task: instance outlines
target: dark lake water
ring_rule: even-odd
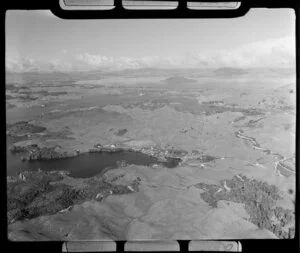
[[[82,154],[78,156],[70,158],[51,160],[28,161],[24,161],[24,162],[20,160],[22,154],[13,154],[7,150],[7,175],[12,176],[16,175],[22,171],[34,171],[40,169],[45,171],[56,170],[66,170],[70,172],[70,176],[75,177],[82,177],[80,178],[90,177],[100,173],[107,169],[112,168],[118,167],[118,163],[125,160],[127,164],[132,164],[149,166],[155,164],[160,164],[166,167],[171,168],[176,167],[179,161],[176,159],[170,159],[166,162],[162,162],[158,161],[158,159],[139,152],[134,152],[130,151],[111,153],[106,152],[98,153],[90,153]]]

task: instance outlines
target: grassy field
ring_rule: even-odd
[[[129,239],[167,239],[284,238],[293,236],[292,216],[294,211],[295,185],[295,76],[291,70],[251,69],[243,70],[225,69],[217,70],[165,70],[147,69],[145,70],[122,71],[111,74],[97,73],[72,76],[59,75],[54,79],[40,75],[28,76],[21,81],[15,76],[9,76],[6,89],[8,135],[25,135],[35,144],[50,149],[57,146],[65,152],[86,152],[98,144],[129,148],[161,157],[173,156],[176,149],[182,161],[176,168],[129,166],[106,172],[107,177],[121,176],[118,183],[129,186],[138,176],[141,180],[138,192],[104,194],[102,202],[94,200],[96,196],[89,195],[70,202],[63,199],[76,199],[72,191],[66,198],[53,193],[51,186],[32,188],[34,196],[53,194],[60,200],[52,210],[33,215],[23,212],[20,217],[33,219],[17,221],[9,225],[11,239],[43,239],[47,238],[74,239],[124,238]],[[217,198],[214,194],[220,189],[241,188],[236,184],[236,174],[258,183],[251,191],[257,191],[265,201],[259,206],[238,191],[234,190]],[[12,207],[22,205],[22,210],[35,203],[31,195],[25,200],[9,200]],[[276,188],[280,197],[269,197],[264,188],[266,184]],[[75,207],[71,210],[59,215],[59,209],[67,208],[69,204]],[[77,228],[72,230],[68,224],[80,218]],[[57,224],[65,234],[54,229],[50,231],[51,224]],[[46,234],[40,236],[33,232],[38,228]],[[111,189],[104,183],[98,182],[100,188]],[[20,146],[29,144],[27,140],[15,143]],[[15,193],[14,187],[7,190]],[[26,229],[30,235],[23,234]]]

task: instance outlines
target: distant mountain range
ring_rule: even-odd
[[[248,71],[244,69],[239,68],[235,68],[225,67],[223,68],[219,68],[214,71],[214,73],[218,76],[228,76],[239,75],[243,75],[248,74]]]
[[[193,68],[189,69],[185,68],[177,69],[149,68],[117,70],[117,71],[100,70],[73,72],[25,72],[19,73],[6,71],[6,83],[33,82],[40,82],[44,83],[61,81],[62,82],[85,80],[98,80],[110,76],[133,76],[137,77],[150,76],[166,76],[165,83],[188,82],[196,82],[191,78],[195,77],[208,76],[217,76],[224,77],[237,76],[256,73],[267,73],[275,75],[295,75],[295,69],[291,68],[269,69],[271,68],[257,68],[247,69],[227,67],[214,69],[212,68],[198,68],[200,69]],[[182,76],[188,76],[192,79],[190,79]]]
[[[168,78],[167,78],[164,80],[163,81],[164,83],[173,84],[189,83],[192,83],[197,82],[196,80],[180,76],[173,76]]]

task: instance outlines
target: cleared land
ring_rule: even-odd
[[[27,75],[20,81],[18,76],[9,76],[6,85],[7,105],[7,134],[16,139],[10,151],[28,151],[32,157],[43,158],[43,151],[47,157],[60,158],[98,149],[113,150],[133,150],[154,156],[162,160],[172,157],[181,159],[179,165],[172,169],[161,166],[145,166],[127,165],[105,172],[104,178],[76,179],[63,175],[56,178],[39,179],[26,173],[17,178],[9,178],[8,199],[12,209],[9,213],[9,238],[13,240],[148,239],[205,239],[248,238],[293,238],[295,187],[295,74],[286,70],[253,69],[245,70],[226,69],[214,70],[166,70],[146,69],[111,73],[97,73],[71,76],[57,75],[52,81],[51,76]],[[253,201],[259,197],[243,194],[246,190],[255,192],[262,198],[260,203]],[[15,193],[24,188],[26,198]],[[54,199],[62,200],[52,205]],[[53,188],[53,183],[59,185]]]

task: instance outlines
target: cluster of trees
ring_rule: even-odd
[[[46,130],[46,127],[36,125],[29,123],[26,121],[22,121],[12,124],[8,124],[7,127],[8,134],[12,136],[23,135],[30,133],[29,134],[42,132]]]
[[[77,155],[77,153],[59,152],[55,151],[56,147],[45,147],[39,148],[41,147],[35,147],[34,149],[30,149],[25,156],[22,157],[22,160],[45,160],[58,159],[70,157]]]
[[[118,136],[122,136],[128,132],[128,130],[126,129],[119,129],[115,134]]]
[[[54,190],[54,187],[49,183],[55,179],[58,180],[60,176],[51,175],[44,173],[40,173],[38,172],[34,174],[32,173],[26,173],[26,180],[24,181],[20,180],[7,183],[7,204],[8,222],[18,219],[22,219],[27,218],[32,216],[33,211],[27,207],[32,203],[39,197],[44,194],[48,193]]]
[[[24,146],[20,146],[14,145],[10,146],[9,151],[13,153],[17,153],[28,152],[34,150],[38,148],[38,145],[34,144],[30,144],[32,145]]]
[[[113,178],[109,180],[105,176],[98,178],[92,178],[88,181],[89,187],[86,191],[87,197],[89,199],[95,199],[96,197],[99,193],[104,197],[105,197],[111,194],[118,194],[116,195],[127,194],[132,193],[132,190],[127,186],[129,185],[118,184],[115,183],[118,179],[122,177],[123,175]],[[142,180],[138,177],[137,179],[133,180],[133,181],[129,186],[136,192],[140,190],[139,189],[138,187],[141,181]]]
[[[49,215],[54,214],[75,204],[79,204],[87,200],[95,199],[99,193],[103,198],[111,194],[127,194],[138,191],[141,180],[140,178],[135,179],[129,186],[113,183],[119,178],[114,178],[110,181],[105,176],[97,178],[97,177],[87,180],[88,187],[81,189],[77,189],[64,184],[55,184],[55,186],[50,183],[63,179],[63,176],[59,172],[55,173],[49,173],[41,171],[36,172],[24,172],[26,180],[16,180],[8,183],[7,188],[7,204],[8,224],[16,220],[29,219],[44,215]]]
[[[269,185],[268,183],[248,178],[242,175],[239,175],[230,180],[221,180],[219,185],[198,184],[199,187],[205,190],[201,195],[202,198],[213,207],[217,207],[217,202],[220,200],[226,200],[244,204],[246,210],[250,216],[250,221],[258,226],[258,227],[270,230],[280,238],[290,238],[294,233],[294,228],[293,226],[286,230],[286,225],[290,225],[294,220],[294,213],[290,210],[275,206],[277,200],[281,199],[278,188],[274,185]],[[273,218],[274,216],[278,219],[278,225]],[[224,183],[230,190],[225,189]]]
[[[216,157],[208,155],[204,155],[199,157],[196,159],[203,163],[210,162],[218,158],[216,158]]]

